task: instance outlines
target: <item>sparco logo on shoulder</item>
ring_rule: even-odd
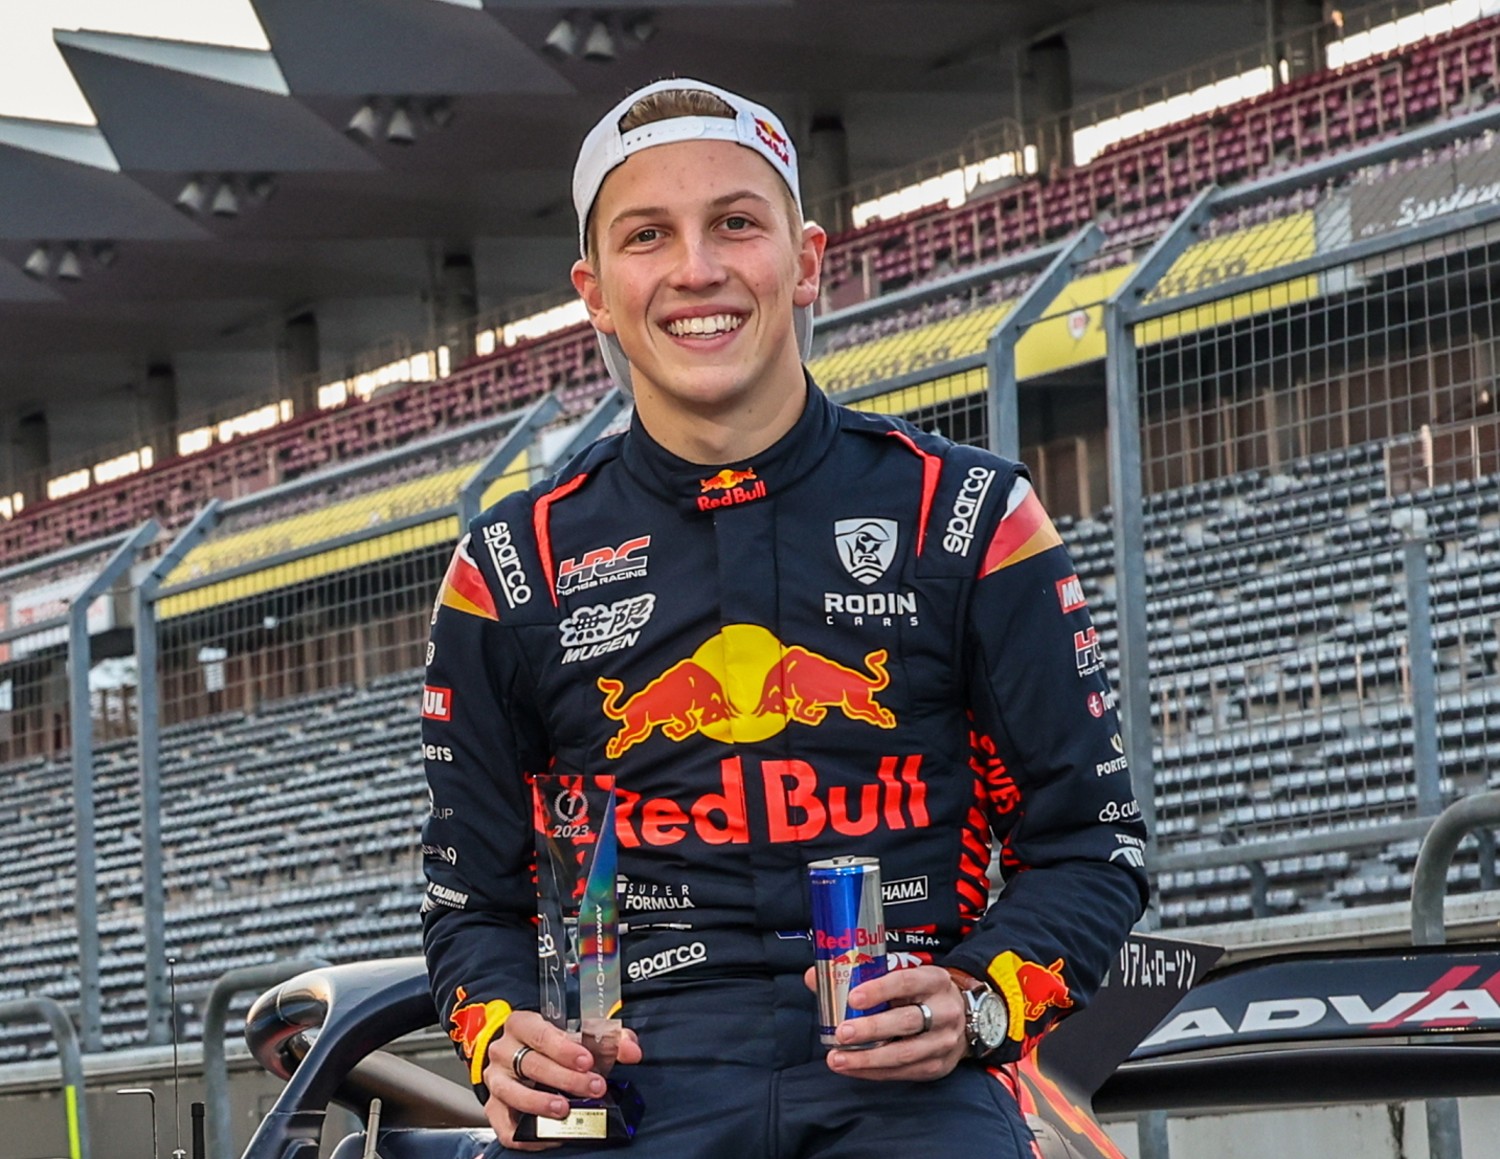
[[[511,608],[526,604],[532,598],[532,591],[526,580],[525,572],[513,542],[508,522],[500,522],[483,528],[483,540],[501,582],[502,594]]]
[[[944,549],[953,554],[966,555],[975,534],[977,522],[988,490],[996,473],[994,470],[975,466],[970,468],[961,485],[947,524],[943,541]]]

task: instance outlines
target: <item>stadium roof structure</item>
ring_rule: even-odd
[[[634,87],[667,74],[698,75],[773,104],[804,144],[814,118],[837,118],[847,142],[846,176],[855,183],[931,156],[1038,98],[1028,77],[1027,46],[1065,36],[1074,104],[1099,98],[1265,36],[1258,7],[1235,0],[1180,2],[1098,0],[594,0],[585,10],[538,0],[252,0],[270,51],[84,30],[54,32],[54,40],[98,120],[94,127],[0,116],[0,428],[44,411],[56,459],[120,438],[122,394],[155,364],[174,364],[183,412],[269,390],[286,319],[313,309],[327,365],[427,317],[445,252],[472,253],[480,307],[565,287],[575,244],[568,182],[577,141],[603,108]],[[592,55],[586,37],[598,24],[610,33]],[[373,135],[351,140],[349,125],[362,119]]]

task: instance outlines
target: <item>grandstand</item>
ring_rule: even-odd
[[[1160,924],[1172,931],[1234,920],[1341,911],[1410,897],[1420,822],[1432,808],[1500,784],[1500,413],[1494,309],[1500,277],[1500,15],[1383,54],[1293,77],[1265,93],[1109,146],[1083,164],[1012,176],[952,207],[930,206],[839,233],[830,241],[812,371],[834,396],[981,445],[995,441],[991,335],[1051,260],[1093,223],[1103,236],[1016,347],[1021,446],[1077,565],[1112,672],[1122,660],[1122,550],[1138,552],[1147,636],[1118,687],[1149,721]],[[226,506],[167,567],[154,608],[159,727],[142,732],[136,677],[94,690],[93,730],[103,1051],[151,1044],[143,912],[139,736],[155,737],[160,776],[166,943],[175,958],[181,1034],[199,1038],[208,986],[228,968],[308,955],[339,962],[416,953],[420,871],[416,831],[427,805],[415,725],[428,611],[455,533],[457,491],[538,400],[555,397],[559,413],[481,488],[488,499],[541,477],[609,388],[590,329],[576,326],[452,362],[448,374],[313,410],[59,499],[28,502],[0,527],[0,570],[10,614],[0,636],[0,1001],[36,994],[74,1005],[84,992],[74,894],[74,743],[60,611],[126,533],[156,519],[164,534],[135,561],[139,573],[216,498]],[[1190,244],[1140,294],[1131,351],[1108,348],[1106,300],[1213,186],[1249,190],[1231,209],[1192,222]],[[1119,445],[1105,390],[1121,359],[1138,371],[1140,543],[1121,547],[1108,463]],[[1451,893],[1495,889],[1495,842],[1487,833],[1463,849],[1448,878]],[[136,653],[125,583],[93,641],[92,664]],[[47,1039],[35,1026],[0,1024],[0,1064],[46,1055]]]

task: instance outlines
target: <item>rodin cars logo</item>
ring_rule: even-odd
[[[895,520],[880,518],[855,518],[838,520],[834,524],[834,536],[840,560],[850,575],[863,584],[872,585],[883,576],[893,562],[897,546],[899,530]]]

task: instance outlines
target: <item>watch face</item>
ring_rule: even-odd
[[[972,1040],[979,1051],[987,1053],[999,1047],[1005,1040],[1008,1020],[1005,1007],[999,996],[991,992],[983,992],[973,1004],[970,1023]]]

